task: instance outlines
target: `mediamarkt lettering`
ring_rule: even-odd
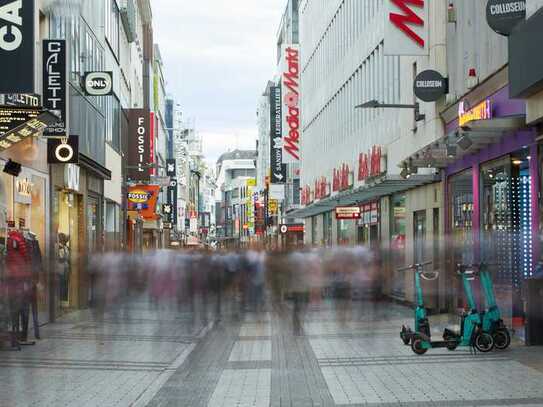
[[[520,12],[526,10],[526,5],[524,1],[518,1],[504,4],[493,5],[489,7],[492,15],[499,15],[517,12]]]
[[[288,68],[287,72],[283,72],[283,85],[289,90],[284,97],[284,102],[287,106],[286,121],[288,125],[288,129],[284,129],[285,133],[288,130],[288,134],[284,136],[284,149],[293,157],[299,161],[299,132],[300,126],[299,103],[299,51],[290,47],[286,49],[286,59]]]

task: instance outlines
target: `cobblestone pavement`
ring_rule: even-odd
[[[417,356],[399,340],[398,330],[401,324],[411,319],[411,311],[401,306],[385,303],[353,302],[350,310],[327,303],[307,308],[295,316],[292,305],[287,303],[262,313],[224,316],[213,325],[187,312],[150,309],[146,303],[136,304],[124,313],[106,313],[103,318],[95,318],[89,313],[80,313],[45,327],[42,341],[34,347],[18,352],[0,352],[0,406],[150,406],[224,407],[349,406],[543,406],[543,353],[541,348],[528,348],[516,343],[509,351],[473,355],[467,350],[432,350],[423,356]]]

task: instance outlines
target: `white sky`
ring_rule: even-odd
[[[185,118],[195,118],[197,131],[203,136],[206,159],[214,163],[221,153],[235,148],[254,149],[257,135],[256,112],[258,99],[264,90],[268,80],[272,79],[275,72],[276,34],[287,0],[151,0],[153,11],[155,43],[159,44],[165,67],[167,90],[181,106]]]

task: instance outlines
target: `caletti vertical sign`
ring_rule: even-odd
[[[65,40],[43,40],[43,107],[55,113],[60,119],[58,122],[46,128],[43,134],[46,137],[64,137],[68,135],[69,131],[69,115],[67,61],[67,49]]]
[[[286,175],[283,164],[283,152],[282,148],[283,144],[282,135],[282,94],[280,86],[275,86],[270,88],[270,155],[271,184],[285,183]]]
[[[23,93],[35,93],[34,73],[35,63],[35,0],[0,0],[0,59],[2,66],[0,77],[0,94],[10,93],[18,94]]]
[[[301,100],[300,89],[300,51],[298,45],[284,45],[282,51],[281,73],[282,107],[282,114],[283,118],[282,122],[283,144],[283,163],[298,163],[300,160],[300,135],[301,131],[300,110],[301,112],[300,104]]]
[[[151,149],[150,146],[150,112],[146,109],[128,109],[129,130],[128,141],[128,155],[127,164],[128,168],[127,173],[129,179],[137,181],[150,181],[150,172],[149,161]]]
[[[429,12],[430,0],[386,0],[385,18],[384,55],[391,56],[405,55],[408,56],[420,56],[429,55]]]

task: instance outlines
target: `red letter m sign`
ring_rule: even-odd
[[[393,4],[403,11],[403,14],[390,13],[389,18],[393,24],[407,35],[423,49],[425,45],[425,42],[408,24],[420,26],[424,26],[424,20],[417,15],[409,6],[409,4],[413,6],[423,8],[424,6],[424,0],[390,0]]]

